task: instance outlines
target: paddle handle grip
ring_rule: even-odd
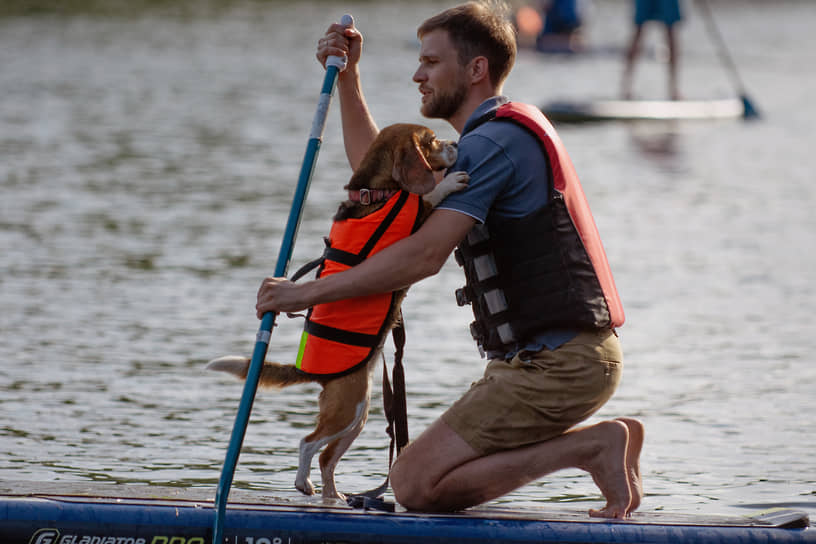
[[[326,68],[331,66],[335,67],[339,71],[344,71],[347,65],[347,61],[346,57],[332,56],[328,56],[326,63]],[[344,14],[341,18],[340,24],[347,28],[352,27],[354,22],[351,14]]]

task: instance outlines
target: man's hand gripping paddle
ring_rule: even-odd
[[[215,518],[213,534],[213,544],[224,544],[223,531],[227,500],[241,448],[259,380],[276,314],[268,311],[262,319],[232,434],[215,497]],[[286,275],[302,213],[320,146],[328,112],[338,73],[346,68],[346,58],[330,56],[326,62],[326,72],[317,109],[313,122],[292,205],[283,238],[274,274],[278,278]],[[354,24],[351,15],[344,15],[341,20],[342,25],[349,27]]]

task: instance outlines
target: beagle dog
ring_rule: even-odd
[[[312,457],[326,445],[319,458],[323,499],[345,499],[336,489],[334,475],[336,464],[365,426],[369,409],[372,374],[388,333],[400,320],[400,305],[407,292],[407,288],[381,295],[385,300],[368,310],[369,297],[316,306],[308,312],[297,365],[284,365],[267,361],[261,371],[260,386],[279,388],[298,383],[315,382],[322,384],[316,429],[301,440],[295,487],[307,496],[316,493],[310,478]],[[331,253],[338,237],[355,238],[357,231],[367,229],[361,236],[372,253],[411,233],[448,194],[465,188],[469,178],[465,172],[450,172],[437,184],[437,174],[452,166],[458,156],[455,142],[439,140],[430,128],[412,124],[395,124],[385,128],[379,133],[346,186],[349,198],[341,203],[335,216],[327,251],[317,277],[329,270],[332,264],[341,269],[353,266],[355,262],[336,263]],[[343,345],[343,338],[318,337],[327,327],[325,322],[312,326],[322,313],[347,315],[351,315],[352,329],[359,323],[367,321],[371,313],[381,312],[383,316],[374,318],[375,327],[367,332],[367,347]],[[395,219],[391,224],[403,224],[402,231],[392,235],[386,234],[375,243],[369,236],[372,230],[383,231],[371,226],[371,217],[393,215],[395,207],[410,208],[413,201],[409,219]],[[241,356],[226,356],[211,360],[207,369],[231,373],[241,379],[246,378],[251,359]],[[347,351],[354,351],[349,368],[338,366],[337,360]],[[355,339],[361,332],[353,329],[352,335]],[[358,240],[352,252],[361,244]]]

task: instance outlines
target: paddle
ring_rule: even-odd
[[[714,20],[713,14],[710,6],[708,0],[696,0],[704,14],[704,20],[707,28],[715,44],[719,57],[728,69],[733,82],[739,93],[744,106],[743,119],[757,119],[760,115],[758,111],[746,94],[745,89],[734,62],[728,50],[725,42]]]
[[[226,504],[258,384],[276,314],[268,311],[262,318],[245,384],[215,498],[216,513],[213,532],[213,544],[223,544],[223,521],[226,510]],[[286,275],[291,257],[298,228],[320,146],[328,112],[338,73],[345,69],[345,58],[330,56],[326,62],[326,71],[318,105],[314,118],[293,201],[283,238],[274,274],[278,278]],[[351,15],[344,15],[341,20],[341,24],[348,27],[354,23]]]

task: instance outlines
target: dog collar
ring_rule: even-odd
[[[387,200],[399,191],[391,189],[393,190],[370,189],[364,188],[357,190],[349,190],[348,193],[349,200],[366,205],[376,202]]]

